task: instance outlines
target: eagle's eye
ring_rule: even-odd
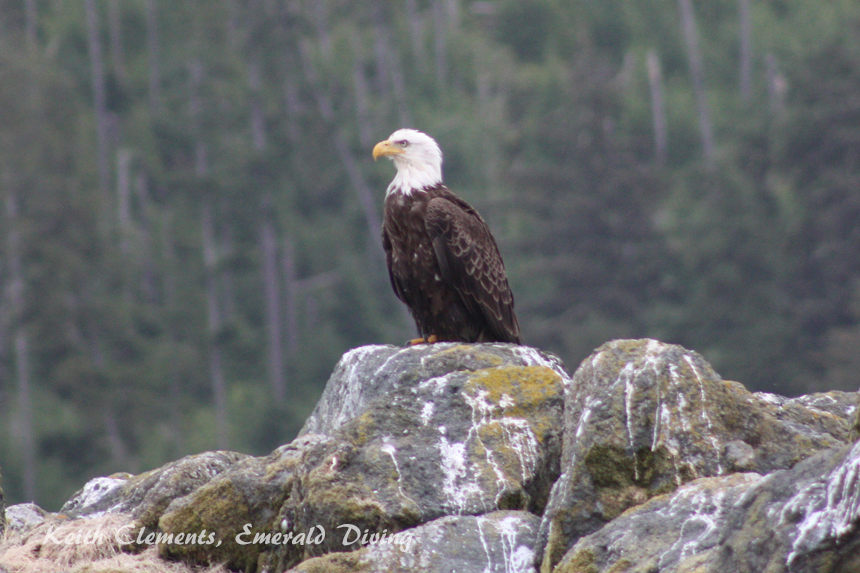
[[[406,147],[410,144],[409,143],[407,140],[401,140],[396,142],[398,145],[405,148]]]

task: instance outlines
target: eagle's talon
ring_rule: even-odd
[[[436,335],[430,335],[429,337],[423,338],[418,338],[407,341],[407,346],[413,346],[421,344],[435,344],[438,340]]]

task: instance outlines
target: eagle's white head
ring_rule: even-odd
[[[397,173],[387,189],[387,195],[396,192],[409,194],[414,190],[436,186],[442,183],[442,153],[435,140],[423,133],[413,129],[401,129],[396,131],[386,140],[376,144],[372,152],[374,160],[384,156],[391,158],[397,169]]]

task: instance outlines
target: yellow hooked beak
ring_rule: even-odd
[[[374,147],[372,153],[373,159],[376,160],[380,157],[395,155],[404,153],[404,151],[389,140],[378,142]]]

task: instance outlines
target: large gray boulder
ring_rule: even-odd
[[[344,544],[335,533],[342,524],[378,532],[396,533],[445,516],[481,515],[499,510],[542,512],[559,471],[562,407],[567,376],[558,360],[532,349],[511,345],[475,345],[439,344],[405,349],[387,346],[359,348],[345,355],[336,368],[317,407],[297,440],[266,457],[244,460],[187,496],[171,503],[159,520],[159,530],[167,534],[207,529],[224,541],[219,547],[174,544],[161,546],[162,556],[199,563],[224,562],[233,567],[284,570],[312,557],[361,548],[361,543]],[[253,535],[280,534],[289,543],[238,543],[234,537],[248,524]]]
[[[651,340],[620,340],[604,344],[580,365],[566,398],[562,475],[554,487],[542,521],[540,542],[547,545],[540,558],[543,572],[549,573],[579,538],[594,533],[632,507],[643,504],[655,496],[668,493],[697,478],[743,472],[767,473],[793,467],[796,463],[820,451],[843,445],[848,441],[857,394],[833,393],[791,400],[768,394],[751,394],[741,384],[722,380],[700,355],[680,347]]]

